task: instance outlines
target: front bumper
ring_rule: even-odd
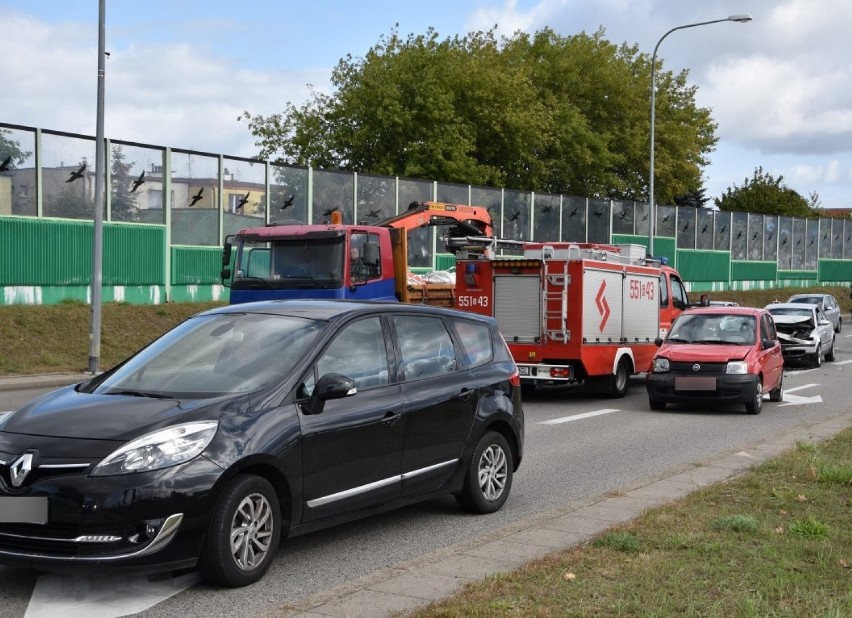
[[[708,402],[747,403],[753,401],[757,379],[755,374],[714,374],[710,376],[700,376],[705,379],[705,384],[690,384],[688,380],[695,378],[695,374],[675,372],[665,373],[648,373],[646,377],[646,388],[649,398],[660,402],[673,403],[695,403]],[[714,387],[709,388],[711,379]]]
[[[152,472],[106,477],[91,477],[84,473],[47,476],[21,488],[12,488],[4,477],[0,477],[0,497],[7,499],[22,497],[47,499],[48,515],[46,524],[23,521],[0,522],[0,564],[43,568],[49,570],[79,569],[141,571],[161,571],[192,567],[197,562],[213,502],[213,489],[223,470],[202,456],[184,464]]]
[[[816,355],[820,345],[821,344],[815,341],[807,344],[794,344],[790,343],[786,344],[782,342],[782,355],[785,361],[789,360],[790,361],[805,360]]]

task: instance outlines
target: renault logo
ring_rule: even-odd
[[[701,368],[700,364],[697,363],[692,366],[693,373],[694,372],[699,372]]]
[[[23,483],[26,477],[32,469],[32,465],[33,455],[30,453],[25,453],[10,465],[10,475],[12,486],[19,487]]]

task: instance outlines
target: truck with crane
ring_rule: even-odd
[[[407,235],[410,230],[433,226],[449,226],[448,236],[476,236],[491,237],[493,233],[492,220],[486,208],[438,202],[412,202],[406,211],[372,225],[343,224],[339,211],[332,211],[329,223],[309,225],[291,221],[244,229],[226,240],[223,252],[221,278],[230,289],[230,302],[234,304],[258,300],[311,298],[377,300],[420,302],[452,306],[452,283],[438,283],[409,286]]]

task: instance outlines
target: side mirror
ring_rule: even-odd
[[[230,286],[231,271],[230,268],[223,268],[220,272],[220,277],[222,281],[222,284],[226,286]]]
[[[700,306],[705,307],[709,306],[710,304],[709,294],[702,294],[700,297]]]
[[[307,414],[321,414],[326,400],[343,398],[356,394],[357,390],[354,380],[344,375],[337,373],[331,373],[323,376],[319,379],[310,398],[307,403]]]
[[[763,339],[762,342],[762,349],[765,350],[770,349],[774,347],[776,343],[776,341],[771,339]]]
[[[231,258],[232,252],[232,245],[230,240],[226,240],[223,247],[222,260],[222,266],[229,266]]]
[[[661,346],[663,343],[663,339],[659,337],[658,337],[656,338],[655,338],[654,342],[657,347],[661,347]]]

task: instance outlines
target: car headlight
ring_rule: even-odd
[[[653,361],[652,369],[654,373],[661,373],[670,371],[670,364],[668,359],[663,357],[655,357]]]
[[[107,476],[155,470],[187,462],[203,452],[215,436],[218,426],[218,421],[200,421],[177,425],[152,432],[134,440],[113,452],[93,469],[91,476]]]
[[[731,361],[727,363],[726,370],[726,374],[732,374],[743,375],[748,373],[748,364],[744,361]]]

